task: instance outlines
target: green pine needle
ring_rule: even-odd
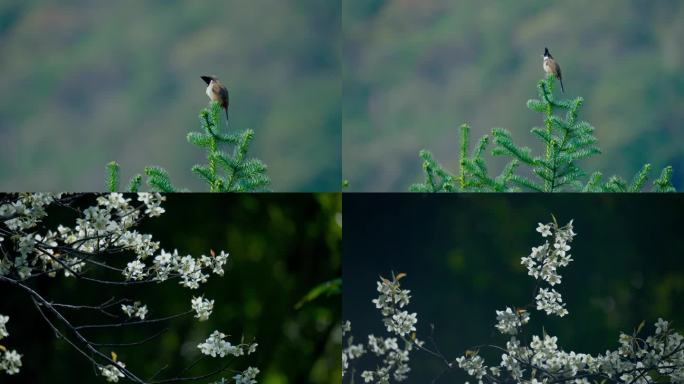
[[[543,127],[534,127],[529,132],[545,146],[542,154],[535,155],[530,148],[517,145],[511,132],[502,128],[494,128],[491,132],[494,145],[490,152],[492,156],[507,157],[513,159],[495,179],[489,176],[487,163],[482,156],[489,142],[489,136],[483,136],[469,158],[467,154],[470,140],[469,133],[470,127],[465,124],[461,126],[461,139],[459,155],[459,171],[457,177],[441,166],[428,150],[420,150],[420,157],[423,161],[425,181],[411,185],[410,190],[418,192],[439,192],[462,191],[484,192],[517,191],[522,190],[542,192],[578,191],[587,192],[638,192],[644,190],[651,170],[650,164],[645,164],[629,183],[617,176],[610,177],[605,184],[601,184],[602,174],[594,171],[589,178],[578,163],[583,160],[601,154],[594,132],[594,127],[586,121],[577,121],[584,102],[582,97],[566,100],[556,99],[554,93],[555,79],[552,75],[538,81],[538,99],[527,100],[527,108],[542,115]],[[665,167],[651,189],[656,192],[673,192],[674,188],[671,182],[672,167]],[[526,169],[523,176],[517,173],[520,165]]]

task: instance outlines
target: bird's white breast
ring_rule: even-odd
[[[213,80],[212,80],[206,89],[205,93],[211,100],[212,96],[212,92]]]
[[[549,58],[544,58],[543,63],[543,68],[546,73],[552,73],[553,71],[551,67],[550,68]]]

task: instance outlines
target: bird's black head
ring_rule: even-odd
[[[214,76],[210,76],[206,75],[205,76],[201,76],[202,80],[204,80],[207,85],[209,85],[212,80],[216,80],[218,79]]]
[[[544,55],[542,56],[547,57],[552,57],[548,49],[548,48],[545,47]]]

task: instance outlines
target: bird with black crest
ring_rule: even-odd
[[[561,87],[562,92],[564,93],[564,88],[562,80],[562,75],[560,66],[550,53],[546,47],[543,56],[543,68],[546,74],[555,76],[559,80]]]
[[[205,82],[208,85],[205,92],[211,101],[216,101],[220,104],[221,108],[225,110],[226,118],[226,122],[228,122],[228,116],[229,96],[227,88],[222,84],[216,76],[210,76],[206,75],[201,77]]]

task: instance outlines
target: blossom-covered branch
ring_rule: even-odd
[[[119,360],[115,350],[124,347],[133,347],[152,341],[164,332],[163,328],[140,340],[124,343],[103,343],[97,341],[98,332],[113,332],[118,329],[141,326],[161,326],[176,318],[193,316],[198,321],[207,321],[213,310],[214,301],[201,295],[193,296],[186,312],[154,317],[154,310],[140,300],[128,297],[112,298],[98,304],[80,304],[56,302],[34,288],[34,281],[51,278],[54,285],[62,279],[75,279],[84,283],[105,286],[135,287],[144,284],[174,282],[187,289],[195,290],[208,281],[211,275],[223,276],[223,269],[229,257],[225,251],[197,257],[163,250],[150,234],[139,233],[135,228],[143,219],[157,217],[166,212],[162,206],[165,197],[159,194],[141,193],[134,196],[112,193],[100,195],[24,194],[0,196],[0,283],[23,292],[57,336],[64,340],[91,362],[98,373],[108,382],[116,382],[124,378],[136,383],[164,383],[203,380],[227,370],[232,361],[225,361],[214,371],[204,375],[161,378],[163,367],[151,378],[143,379],[127,368],[125,363]],[[217,330],[197,347],[203,357],[222,358],[229,356],[235,358],[254,353],[258,344],[252,342],[241,342],[235,345],[228,341],[225,334]],[[0,345],[0,370],[10,375],[20,373],[21,355]],[[48,212],[60,209],[74,216],[74,224],[61,223],[55,226],[48,225]],[[250,367],[243,371],[237,371],[229,382],[253,384],[259,369]],[[92,323],[77,323],[69,320],[68,311],[89,311]],[[0,340],[8,334],[6,327],[9,317],[0,315]]]
[[[553,223],[539,224],[537,230],[544,240],[543,244],[533,248],[528,256],[522,257],[521,262],[537,282],[531,302],[524,306],[497,310],[495,327],[498,332],[508,337],[505,346],[486,343],[469,349],[461,356],[451,359],[446,358],[435,344],[433,349],[426,348],[414,335],[409,339],[404,339],[408,346],[404,349],[401,360],[402,375],[389,375],[399,363],[385,356],[378,371],[364,371],[361,376],[366,383],[381,383],[400,382],[407,379],[409,359],[408,351],[414,346],[443,362],[445,371],[457,368],[462,369],[480,383],[575,383],[579,384],[600,383],[618,383],[639,384],[684,382],[684,337],[672,329],[669,322],[659,318],[655,324],[651,334],[644,336],[645,321],[631,334],[620,333],[618,349],[595,355],[566,351],[558,347],[558,338],[543,330],[541,334],[534,334],[530,337],[519,338],[530,319],[532,308],[545,315],[564,317],[569,314],[561,295],[554,287],[561,284],[562,278],[559,271],[573,261],[569,251],[575,234],[572,221],[561,228],[554,219]],[[378,283],[379,298],[373,300],[380,312],[388,332],[394,336],[402,337],[407,333],[415,330],[416,314],[397,312],[396,307],[402,308],[408,305],[410,300],[409,292],[401,288],[398,277],[391,280],[381,279]],[[351,363],[370,351],[378,350],[375,336],[370,334],[368,344],[354,344],[352,337],[348,335],[348,345],[343,354],[344,370],[343,375],[353,383],[355,373]],[[501,354],[499,361],[490,365],[480,353],[485,348]],[[396,354],[400,352],[393,344],[388,350]],[[346,322],[346,331],[350,333],[350,324]],[[374,353],[384,357],[386,353]]]

